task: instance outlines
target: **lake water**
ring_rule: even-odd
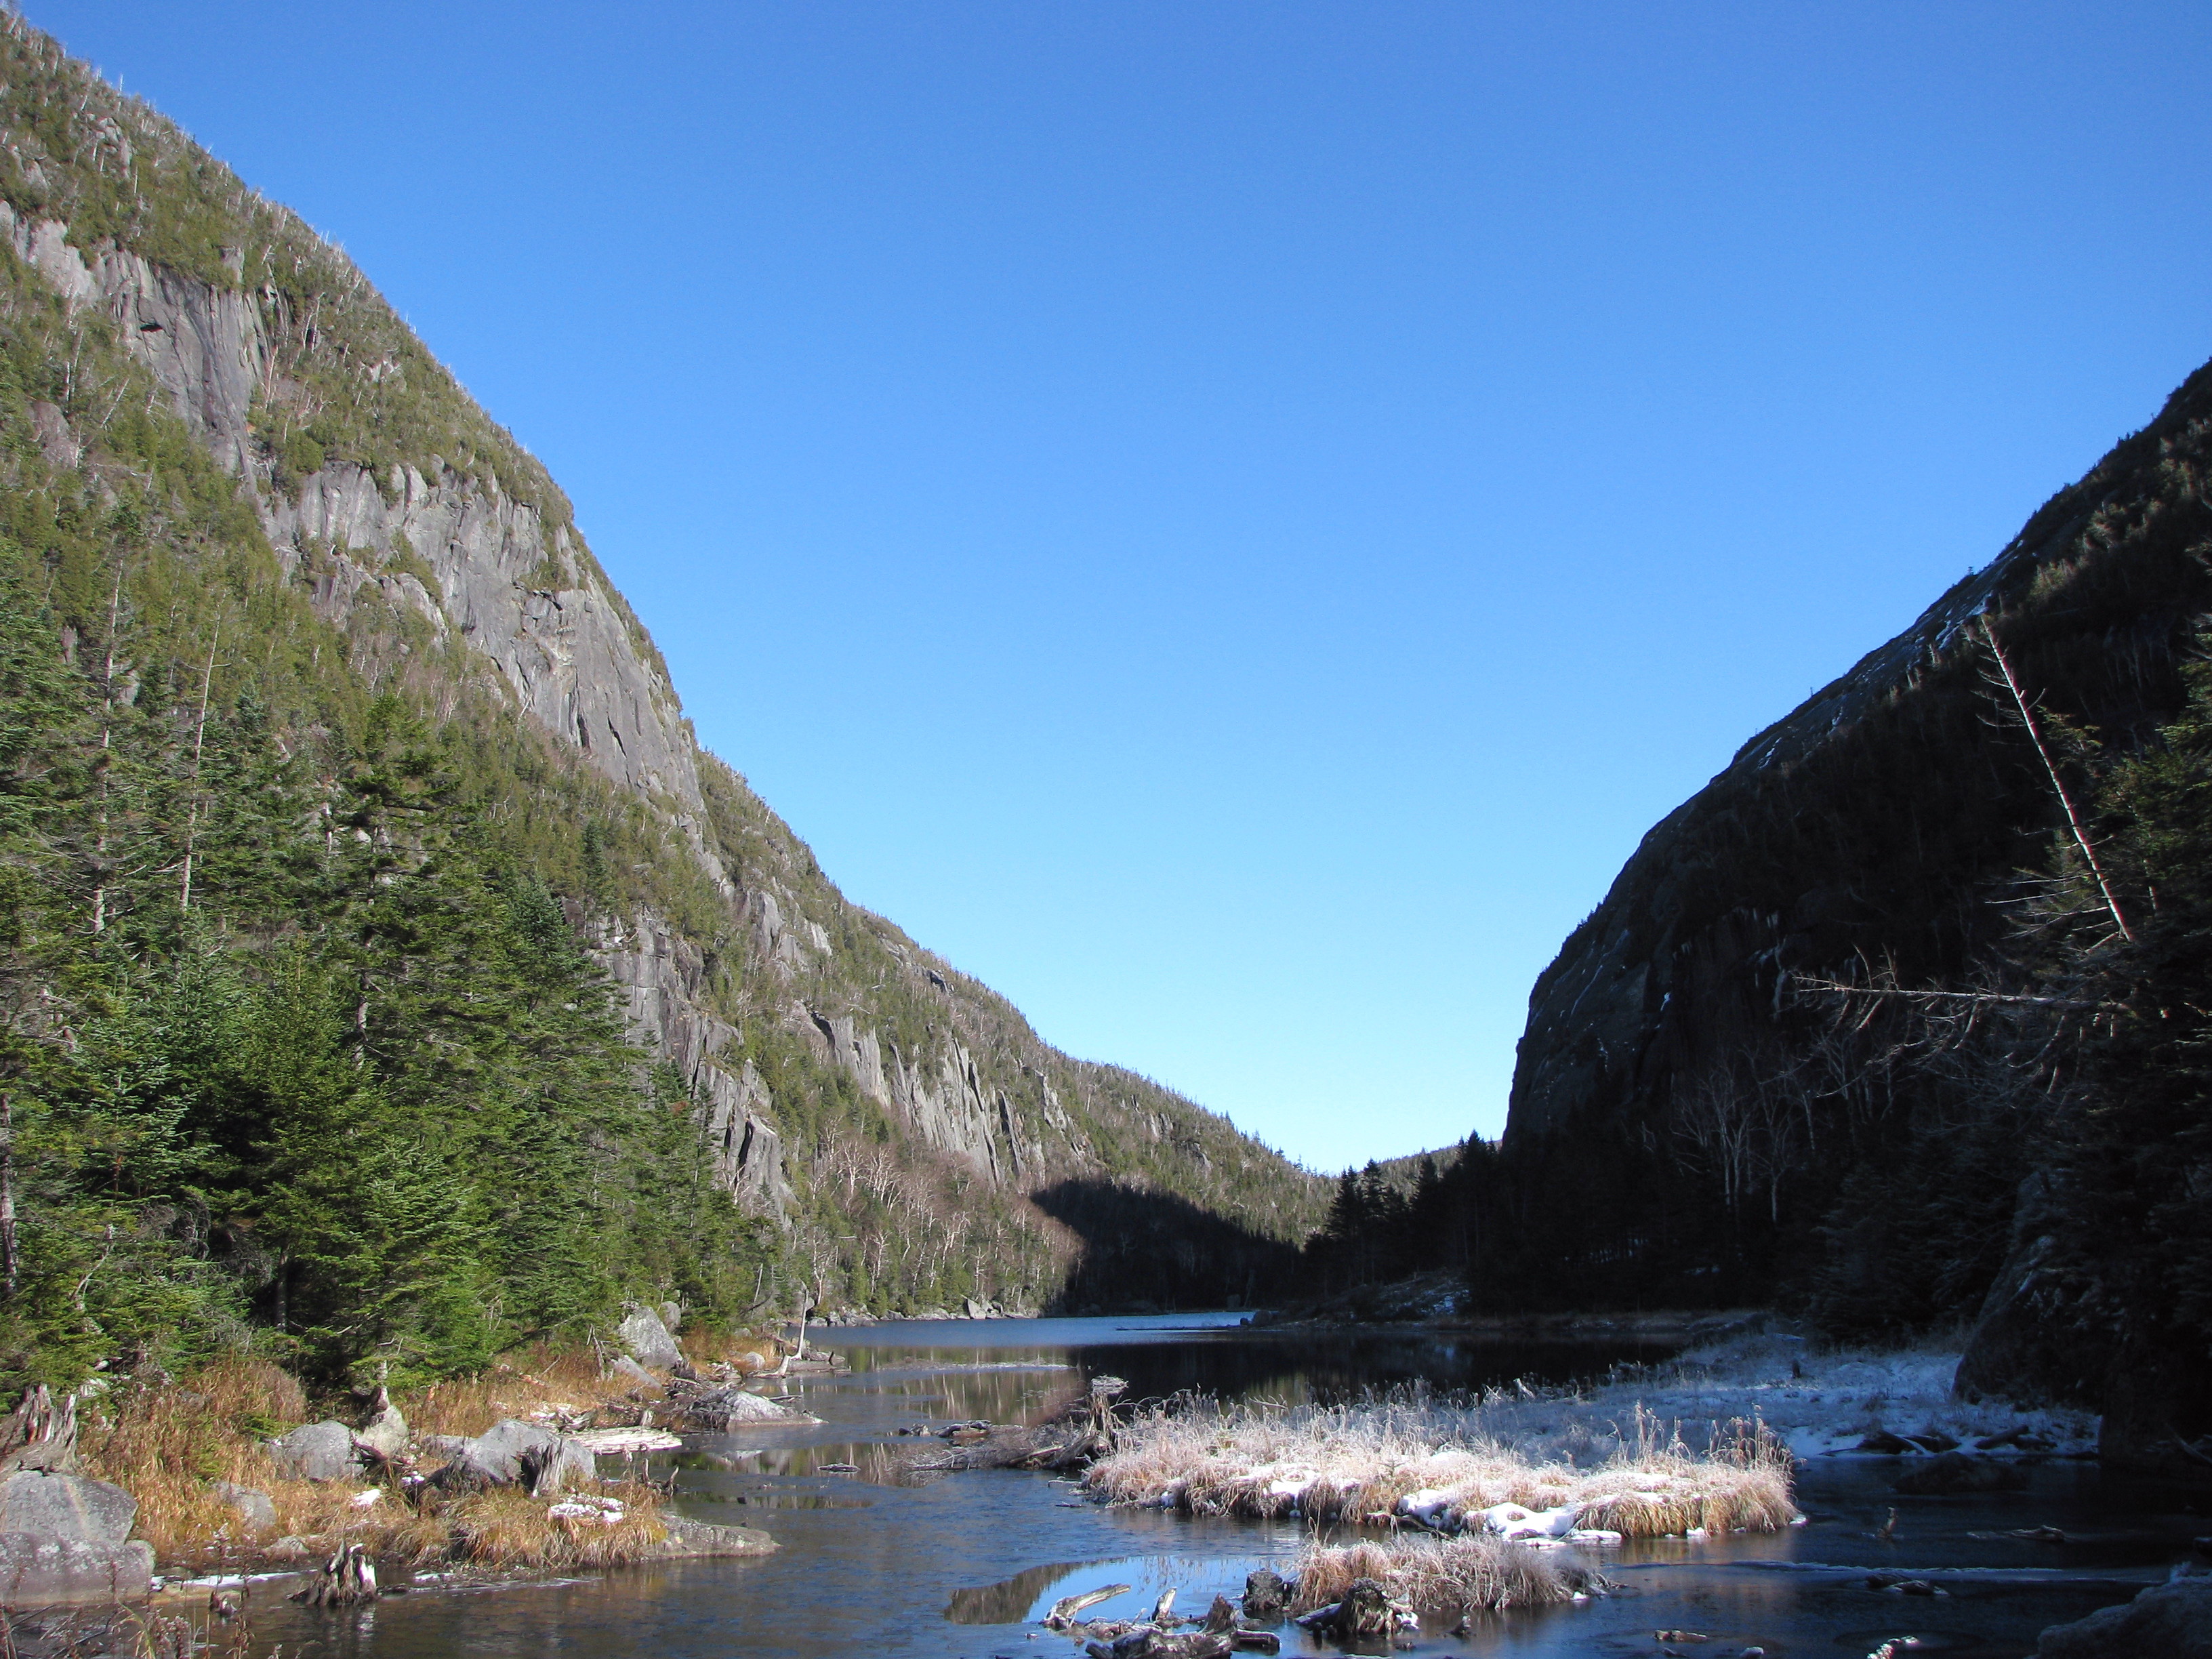
[[[254,1652],[429,1659],[454,1656],[652,1656],[655,1659],[815,1659],[858,1654],[1066,1659],[1081,1649],[1034,1623],[1058,1597],[1115,1583],[1133,1588],[1091,1616],[1137,1616],[1171,1586],[1182,1612],[1202,1612],[1216,1592],[1235,1595],[1255,1566],[1286,1571],[1301,1543],[1301,1527],[1100,1508],[1050,1474],[1003,1471],[952,1474],[919,1486],[882,1485],[823,1466],[879,1462],[901,1425],[981,1418],[1005,1423],[1047,1413],[1100,1372],[1127,1378],[1133,1398],[1191,1389],[1285,1401],[1328,1399],[1422,1377],[1440,1388],[1601,1376],[1613,1362],[1662,1357],[1627,1345],[1504,1345],[1433,1335],[1285,1335],[1234,1328],[1237,1315],[1155,1318],[921,1322],[833,1330],[814,1339],[851,1361],[850,1374],[800,1382],[793,1390],[822,1425],[697,1438],[674,1466],[678,1507],[695,1516],[763,1528],[782,1548],[761,1560],[675,1563],[562,1583],[415,1592],[344,1615],[257,1605]],[[2154,1512],[2081,1462],[2038,1467],[2025,1493],[1900,1500],[1890,1460],[1821,1459],[1805,1470],[1798,1497],[1811,1522],[1782,1534],[1634,1544],[1603,1554],[1620,1594],[1580,1605],[1493,1616],[1462,1638],[1427,1630],[1398,1652],[1522,1659],[1658,1655],[1656,1630],[1693,1629],[1714,1638],[1687,1651],[1727,1659],[1753,1644],[1773,1656],[1863,1656],[1894,1638],[1917,1638],[1913,1651],[1973,1659],[2019,1659],[2041,1627],[2125,1598],[2185,1555],[2202,1518]],[[1919,1600],[1868,1589],[1869,1571],[1933,1573],[1949,1595]],[[2076,1536],[2063,1546],[1972,1535],[2051,1524]],[[1285,1653],[1334,1652],[1286,1626]],[[1903,1511],[1894,1540],[1875,1535],[1891,1504]]]

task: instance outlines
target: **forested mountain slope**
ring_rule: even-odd
[[[2212,1328],[2200,1286],[2212,1266],[2212,1097],[2203,1065],[2212,995],[2203,895],[2212,880],[2212,745],[2204,627],[2212,606],[2212,368],[2193,374],[2152,422],[2041,508],[1992,563],[1953,586],[1908,629],[1747,744],[1713,782],[1656,827],[1534,988],[1503,1148],[1451,1172],[1477,1233],[1475,1291],[1493,1303],[1723,1303],[1781,1296],[1838,1334],[1869,1335],[1982,1320],[1965,1385],[2095,1402],[2128,1446],[2212,1430]]]
[[[1212,1299],[1265,1289],[1326,1204],[1316,1179],[1168,1089],[1048,1048],[1008,1004],[837,893],[803,845],[726,765],[698,750],[659,654],[579,536],[559,488],[462,390],[340,252],[13,15],[0,33],[0,860],[6,1033],[0,1232],[9,1311],[0,1382],[276,1328],[319,1367],[454,1369],[519,1336],[588,1325],[626,1297],[672,1295],[724,1316],[808,1295],[857,1307]]]

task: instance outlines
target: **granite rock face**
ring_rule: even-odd
[[[386,308],[339,256],[331,293],[247,279],[248,252],[230,249],[197,274],[163,266],[115,236],[0,203],[0,235],[71,312],[100,317],[153,379],[159,398],[233,478],[273,550],[282,580],[347,636],[352,665],[373,681],[425,689],[432,706],[484,696],[521,718],[568,760],[623,792],[617,806],[689,867],[651,864],[653,902],[600,925],[599,957],[621,992],[632,1027],[680,1074],[696,1106],[715,1181],[745,1210],[784,1224],[793,1197],[776,1091],[821,1087],[817,1072],[763,1073],[740,1018],[811,1043],[816,1059],[849,1078],[884,1121],[863,1127],[902,1177],[883,1187],[908,1223],[945,1212],[967,1171],[1024,1196],[1058,1184],[1172,1194],[1206,1212],[1224,1205],[1273,1245],[1297,1237],[1326,1203],[1320,1182],[1146,1079],[1073,1060],[1042,1044],[1016,1012],[835,891],[804,847],[723,763],[699,750],[659,653],[567,516],[566,503],[532,458],[468,421],[444,427],[442,380],[422,404],[380,403],[389,376],[441,375],[427,354],[392,356]],[[308,428],[319,398],[341,411],[353,386],[378,424],[374,464],[358,459],[373,441],[339,438],[327,453]],[[32,420],[38,445],[58,466],[80,462],[88,438],[51,404]],[[1073,1260],[1078,1243],[1023,1211],[1056,1260]],[[253,242],[262,210],[228,206]]]
[[[0,1606],[15,1609],[141,1598],[150,1592],[155,1561],[151,1546],[143,1540],[106,1543],[48,1538],[32,1534],[0,1532]]]
[[[633,1304],[617,1328],[617,1337],[630,1357],[643,1365],[665,1370],[676,1365],[684,1358],[680,1349],[655,1310]]]
[[[597,953],[622,996],[631,1029],[653,1046],[678,1073],[704,1110],[703,1129],[713,1157],[714,1179],[747,1209],[782,1220],[791,1193],[784,1175],[781,1137],[769,1120],[769,1091],[750,1060],[728,1059],[742,1048],[742,1033],[702,1005],[706,965],[702,951],[656,915],[642,911],[626,921],[605,923],[596,941]]]
[[[119,1545],[128,1539],[137,1510],[137,1500],[118,1486],[84,1476],[42,1471],[20,1470],[0,1479],[0,1533],[26,1534],[67,1542]]]

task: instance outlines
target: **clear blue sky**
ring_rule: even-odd
[[[845,890],[1014,998],[1051,1042],[1146,1072],[1323,1168],[1499,1130],[1529,984],[1649,826],[1721,768],[1743,739],[1904,624],[2212,354],[2212,9],[2200,4],[1716,6],[1424,3],[572,4],[30,0],[29,14],[347,247],[462,380],[556,471],[598,552],[661,642],[701,734],[795,825]]]

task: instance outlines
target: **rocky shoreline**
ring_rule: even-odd
[[[617,1349],[538,1353],[467,1381],[428,1388],[403,1402],[380,1389],[353,1422],[332,1415],[301,1423],[298,1385],[266,1362],[234,1358],[184,1381],[96,1381],[58,1401],[38,1388],[0,1425],[0,1603],[11,1612],[204,1593],[211,1583],[296,1583],[293,1599],[335,1604],[428,1588],[675,1559],[761,1555],[777,1547],[764,1532],[672,1515],[639,1460],[683,1446],[682,1432],[727,1432],[734,1425],[816,1420],[771,1395],[782,1378],[841,1367],[835,1358],[805,1359],[771,1335],[684,1350],[670,1328],[678,1310],[633,1308],[616,1334]]]

